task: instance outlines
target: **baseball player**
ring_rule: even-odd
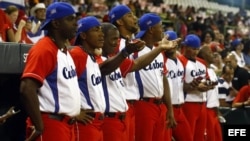
[[[47,18],[41,29],[46,29],[49,34],[40,40],[30,49],[25,68],[22,75],[20,89],[22,101],[27,113],[31,120],[34,128],[31,134],[26,141],[41,140],[48,140],[73,141],[75,140],[74,131],[74,117],[80,113],[80,94],[74,62],[65,45],[68,39],[74,38],[77,25],[75,17],[75,11],[70,4],[62,2],[56,2],[48,6],[46,13]]]
[[[207,118],[206,125],[206,132],[205,136],[206,140],[211,141],[222,141],[222,131],[221,126],[219,120],[219,109],[218,109],[220,105],[219,106],[218,89],[218,79],[216,74],[214,70],[210,67],[209,66],[214,62],[213,53],[210,47],[208,46],[203,46],[199,52],[197,56],[205,61],[208,68],[207,68],[209,79],[206,80],[207,85],[211,85],[211,89],[206,92],[207,100],[206,106],[207,108],[207,115],[206,120]]]
[[[81,113],[79,117],[77,117],[78,122],[77,127],[76,133],[78,137],[77,139],[81,141],[83,140],[96,141],[103,141],[103,132],[101,127],[103,123],[104,113],[106,109],[106,102],[105,104],[106,96],[102,86],[102,76],[109,74],[116,69],[125,58],[126,54],[129,54],[130,50],[125,50],[119,53],[115,56],[110,58],[105,61],[101,60],[99,56],[102,54],[102,49],[104,41],[104,35],[102,31],[100,22],[96,18],[92,16],[88,16],[83,18],[78,21],[78,31],[76,40],[75,44],[79,46],[73,48],[71,51],[72,56],[76,65],[76,69],[78,78],[79,86],[82,93],[81,102]],[[136,49],[144,45],[144,43],[138,40],[138,43],[130,43],[127,45]]]
[[[108,75],[102,77],[103,87],[105,97],[106,107],[104,115],[104,122],[102,126],[104,141],[127,141],[127,134],[125,121],[126,115],[126,111],[128,110],[128,106],[126,102],[124,90],[124,85],[122,76],[121,72],[119,68],[117,68],[117,69]],[[115,26],[113,24],[109,23],[102,23],[102,30],[104,34],[104,38],[103,57],[100,58],[102,62],[113,55],[115,47],[116,47],[118,42],[117,42],[119,38],[119,32]]]
[[[168,120],[168,126],[172,128],[176,124],[174,119],[169,90],[168,81],[166,77],[166,68],[163,54],[159,54],[151,63],[139,71],[135,72],[135,79],[137,82],[136,84],[139,91],[140,100],[135,103],[135,141],[154,141],[152,140],[162,141],[164,140],[164,136],[166,125],[166,116]],[[133,57],[136,58],[151,51],[151,50],[155,48],[155,43],[159,42],[163,37],[161,18],[157,15],[152,13],[147,13],[142,16],[139,20],[140,31],[136,36],[136,38],[139,38],[146,42],[146,47],[142,51],[133,54]]]
[[[168,70],[167,77],[169,82],[171,98],[174,114],[175,119],[178,125],[174,128],[172,128],[172,135],[170,135],[171,136],[176,140],[174,141],[192,141],[192,136],[189,124],[183,112],[182,106],[184,103],[183,81],[184,73],[184,68],[181,62],[178,58],[177,51],[178,46],[174,47],[176,48],[170,49],[165,51],[166,59],[166,66]],[[165,33],[168,37],[169,40],[173,40],[177,39],[177,35],[176,32],[170,30],[165,32]],[[166,129],[166,134],[170,134],[169,131],[171,129]],[[169,135],[166,135],[166,137],[165,141],[169,140],[169,136]],[[185,128],[185,132],[181,131]]]
[[[132,60],[124,60],[122,63],[123,72],[122,74],[120,68],[118,68],[111,73],[107,75],[102,77],[102,81],[104,94],[105,97],[106,107],[104,115],[104,122],[102,126],[103,131],[104,141],[126,141],[128,140],[127,131],[127,127],[125,121],[126,116],[126,112],[128,109],[128,105],[127,105],[124,91],[124,85],[122,76],[125,76],[129,71],[133,65],[133,64]],[[104,39],[103,56],[98,59],[99,64],[111,57],[115,56],[114,51],[115,47],[117,47],[117,45],[119,37],[119,32],[118,30],[113,24],[109,23],[102,23],[102,30],[104,34]],[[122,52],[124,59],[131,53],[127,52],[138,51],[144,47],[144,44],[142,44],[141,48],[137,48],[132,46],[126,46]]]
[[[118,29],[120,33],[119,45],[116,50],[116,52],[120,51],[125,47],[125,43],[127,36],[131,41],[134,37],[134,34],[139,30],[137,17],[133,14],[130,8],[125,5],[119,5],[114,7],[110,10],[109,15],[110,23],[114,24]],[[129,108],[126,115],[127,129],[128,134],[129,138],[128,141],[134,141],[135,131],[135,115],[134,106],[135,101],[139,99],[139,95],[135,95],[139,93],[138,89],[136,88],[134,84],[135,84],[134,74],[133,72],[126,74],[126,78],[124,78],[125,92],[127,101]]]
[[[183,53],[179,58],[181,61],[184,67],[184,80],[183,78],[184,84],[185,102],[183,105],[183,111],[186,117],[189,122],[190,128],[191,128],[192,138],[193,141],[202,141],[204,140],[204,136],[206,124],[206,94],[205,92],[210,89],[203,81],[207,78],[208,78],[207,69],[207,68],[203,59],[197,58],[197,55],[200,48],[200,40],[198,36],[193,34],[188,34],[190,35],[187,35],[183,43]]]

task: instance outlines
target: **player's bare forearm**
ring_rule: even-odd
[[[180,39],[179,38],[173,41],[169,41],[165,40],[165,37],[164,37],[159,46],[155,48],[150,52],[141,56],[138,58],[134,60],[134,64],[131,70],[129,71],[131,72],[139,70],[143,68],[149,64],[162,52],[168,49],[174,48],[176,46],[177,42],[179,42]]]
[[[114,56],[109,58],[105,61],[98,66],[100,66],[100,70],[102,75],[106,75],[109,74],[119,67],[122,62],[125,58],[122,54],[121,52],[119,53],[118,54]]]
[[[125,48],[116,55],[107,59],[107,60],[100,64],[100,70],[102,75],[106,75],[109,74],[119,67],[123,60],[128,57],[131,53],[140,51],[141,50],[145,47],[145,42],[140,40],[138,40],[134,43],[129,43],[128,40],[129,42],[128,38],[126,41],[126,44]]]
[[[163,50],[162,48],[156,48],[154,49],[148,53],[145,54],[141,56],[134,60],[134,64],[131,69],[130,72],[137,71],[145,67],[151,63]]]
[[[172,113],[173,113],[172,102],[171,101],[170,90],[167,78],[165,77],[163,77],[164,90],[163,101],[167,107],[169,112]]]
[[[176,126],[176,122],[174,118],[174,114],[172,105],[171,98],[170,90],[167,78],[165,76],[163,79],[164,89],[164,91],[163,100],[165,104],[166,105],[168,110],[166,114],[168,116],[166,117],[168,122],[167,126],[170,127],[168,128],[174,127]]]
[[[169,112],[173,112],[172,103],[170,95],[170,90],[167,78],[165,77],[163,77],[163,84],[164,88],[163,101],[166,105],[168,109],[169,110],[171,111]]]
[[[183,88],[184,92],[189,92],[187,93],[193,92],[197,92],[198,91],[197,87],[198,89],[198,85],[202,82],[198,79],[194,79],[190,82],[185,82],[184,80],[184,84]]]
[[[207,86],[205,83],[201,82],[198,81],[194,79],[193,81],[189,83],[185,82],[184,81],[184,85],[183,88],[184,92],[190,93],[194,93],[194,94],[198,92],[198,93],[200,92],[204,92],[212,88],[211,86]]]
[[[195,90],[194,89],[194,88],[191,84],[184,82],[183,89],[183,91],[188,92]]]
[[[26,112],[30,118],[35,127],[35,131],[38,133],[42,133],[44,128],[41,116],[41,113],[39,107],[39,102],[37,94],[37,91],[39,87],[38,81],[37,83],[36,80],[28,78],[26,78],[21,81],[20,89],[21,97],[21,99],[22,103],[26,111]]]

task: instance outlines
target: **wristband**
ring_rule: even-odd
[[[121,53],[124,58],[128,57],[129,55],[129,54],[125,48],[121,50]]]

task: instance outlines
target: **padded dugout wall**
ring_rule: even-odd
[[[30,44],[20,44],[9,42],[3,42],[5,43],[0,43],[0,73],[15,74],[17,74],[22,73],[24,66],[26,57],[28,52],[32,45]]]

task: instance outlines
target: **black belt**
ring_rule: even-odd
[[[162,99],[154,98],[141,98],[140,100],[153,103],[157,105],[159,105],[163,103],[163,100]]]
[[[122,112],[107,112],[109,113],[104,113],[105,117],[114,118],[121,119],[119,120],[124,120],[126,116],[126,113]]]
[[[70,125],[74,124],[76,122],[76,118],[73,118],[66,115],[64,115],[53,113],[41,113],[43,114],[47,114],[49,118],[54,119],[59,121],[68,123]]]
[[[188,102],[190,101],[184,103],[197,104],[202,105],[206,103],[207,102]]]
[[[103,120],[104,119],[104,115],[102,113],[98,112],[90,112],[86,113],[86,114],[92,117],[97,120]]]
[[[132,105],[137,101],[135,100],[126,100],[128,104],[132,104]]]
[[[172,106],[175,108],[181,108],[182,106],[182,104],[173,104]]]

